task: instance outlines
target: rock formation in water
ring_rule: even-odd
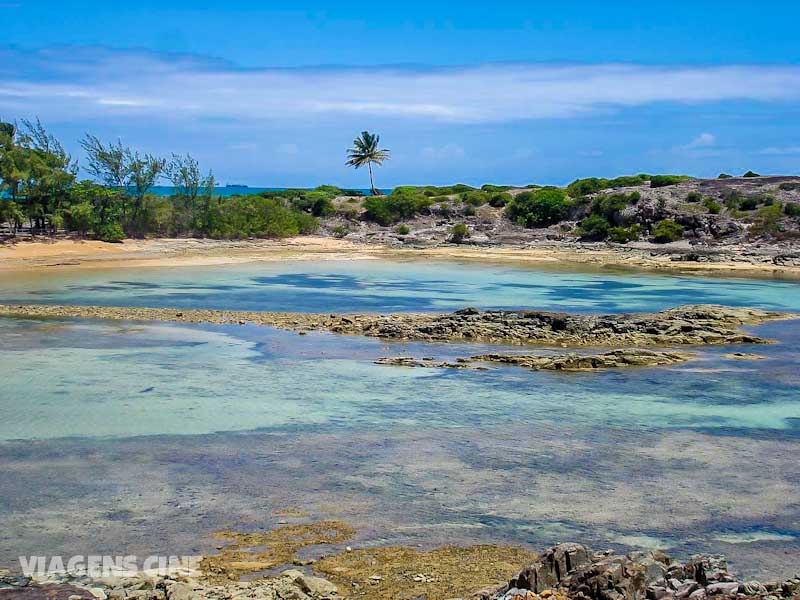
[[[789,317],[785,314],[764,310],[713,305],[687,305],[659,312],[600,315],[575,314],[527,310],[480,310],[469,308],[446,314],[325,314],[206,310],[186,310],[119,307],[36,305],[0,305],[0,316],[44,318],[87,318],[225,324],[257,324],[301,331],[314,330],[398,340],[443,341],[469,341],[489,343],[557,345],[565,347],[596,346],[628,347],[690,345],[749,344],[767,343],[763,338],[739,330],[740,326]]]

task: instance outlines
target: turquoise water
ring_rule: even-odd
[[[800,311],[800,287],[794,282],[662,276],[605,272],[591,273],[531,270],[493,265],[458,264],[435,262],[393,262],[378,260],[355,261],[286,261],[210,267],[42,272],[27,275],[0,275],[0,302],[55,303],[321,312],[368,311],[445,311],[471,306],[487,308],[533,308],[594,312],[651,311],[686,303],[718,303]]]
[[[482,352],[484,345],[388,343],[373,339],[322,334],[299,335],[263,327],[0,319],[0,566],[22,553],[181,553],[214,550],[213,531],[228,527],[249,530],[277,525],[276,509],[298,508],[313,518],[344,518],[357,526],[359,543],[516,542],[539,547],[573,538],[602,547],[658,546],[683,555],[700,550],[725,552],[743,573],[787,577],[800,568],[800,371],[800,320],[769,323],[755,330],[779,343],[766,346],[700,349],[696,360],[679,367],[579,374],[539,373],[500,367],[484,372],[375,366],[374,359],[393,355],[433,356],[444,361]],[[259,264],[219,268],[60,272],[0,280],[0,301],[298,310],[448,310],[469,305],[485,307],[533,307],[590,311],[652,310],[687,302],[711,302],[799,310],[800,295],[794,283],[525,270],[503,267],[358,261],[354,262]],[[765,360],[740,361],[724,356],[733,350],[759,353]]]

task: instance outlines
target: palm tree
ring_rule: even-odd
[[[375,195],[379,194],[374,185],[372,169],[372,164],[380,165],[389,158],[390,151],[385,149],[379,149],[380,136],[367,131],[363,131],[360,136],[353,141],[354,146],[348,150],[348,158],[346,165],[352,166],[357,169],[365,165],[368,167],[370,178],[371,193]]]

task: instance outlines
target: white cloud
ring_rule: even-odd
[[[716,138],[712,133],[704,132],[699,135],[686,145],[685,148],[689,149],[696,148],[705,148],[713,146],[716,144]]]
[[[107,117],[288,122],[340,118],[348,116],[470,123],[496,123],[545,118],[566,118],[604,111],[664,102],[693,104],[737,100],[767,102],[800,100],[800,66],[652,66],[625,64],[566,65],[531,64],[493,64],[455,68],[424,68],[369,67],[353,68],[241,69],[226,63],[193,57],[88,48],[67,48],[23,53],[16,50],[0,51],[0,115],[38,115],[45,119],[80,122]],[[707,147],[714,135],[703,133],[691,147]]]
[[[795,155],[800,155],[800,145],[796,146],[774,147],[769,147],[759,150],[757,154],[764,155],[772,156]]]

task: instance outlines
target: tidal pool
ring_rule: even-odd
[[[403,354],[448,359],[484,351],[485,345],[388,343],[376,339],[286,332],[255,326],[216,326],[64,320],[0,320],[0,566],[13,566],[20,554],[180,554],[214,551],[213,531],[228,527],[250,530],[276,526],[288,509],[305,519],[343,518],[359,530],[357,544],[510,542],[541,546],[574,539],[602,547],[660,547],[682,555],[697,551],[723,552],[741,573],[778,578],[800,570],[800,320],[768,323],[756,331],[779,342],[766,346],[700,349],[697,360],[678,367],[570,374],[496,368],[486,372],[399,368],[372,364],[377,357]],[[603,311],[652,310],[687,302],[713,302],[800,310],[800,286],[784,282],[545,272],[501,268],[365,261],[338,263],[74,273],[2,283],[0,301],[301,310],[442,310],[471,305]],[[766,360],[742,361],[724,356],[735,349],[762,354]]]
[[[605,272],[589,273],[571,270],[538,270],[498,265],[372,260],[343,261],[284,261],[207,267],[145,268],[39,271],[27,274],[0,273],[0,303],[20,302],[279,311],[328,312],[368,311],[382,312],[451,310],[471,306],[486,308],[530,308],[595,312],[650,311],[681,304],[701,302],[800,310],[800,288],[796,282],[769,280],[720,279]]]

